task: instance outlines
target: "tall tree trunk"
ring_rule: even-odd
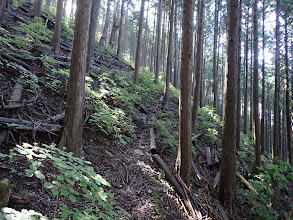
[[[191,69],[192,41],[193,15],[194,1],[184,0],[183,3],[182,26],[183,30],[182,35],[181,60],[180,77],[179,105],[179,145],[177,158],[176,163],[176,169],[184,182],[188,186],[190,185],[191,171],[191,107]]]
[[[172,61],[173,43],[173,24],[174,10],[174,6],[175,0],[171,0],[171,5],[169,19],[169,30],[168,49],[167,60],[166,75],[165,88],[164,93],[164,97],[162,103],[162,105],[164,105],[168,102],[169,96],[170,79],[171,75],[172,67]]]
[[[74,6],[75,0],[72,0],[71,7],[70,18],[73,19],[74,17],[75,12],[74,11]]]
[[[109,26],[111,13],[110,7],[111,5],[111,0],[108,0],[107,3],[107,9],[105,21],[103,32],[99,42],[99,45],[100,47],[105,45],[106,41],[107,41],[108,33]]]
[[[46,6],[50,7],[51,5],[51,0],[46,0]]]
[[[56,19],[55,23],[54,32],[53,38],[51,44],[52,48],[51,46],[52,51],[56,54],[59,55],[61,54],[61,48],[60,50],[61,42],[60,44],[61,36],[61,30],[62,16],[63,4],[63,0],[58,0],[57,5]]]
[[[6,6],[6,1],[8,0],[1,0],[0,5],[0,27],[2,24],[3,19]]]
[[[178,57],[177,53],[178,49],[178,35],[177,26],[178,28],[177,19],[177,4],[175,1],[174,22],[174,28],[175,26],[174,33],[174,54],[173,52],[174,56],[174,70],[173,70],[174,72],[173,77],[174,75],[173,84],[177,89],[178,84],[177,81],[178,81],[177,74],[178,76],[177,67]]]
[[[240,141],[241,123],[241,82],[240,84],[241,80],[241,30],[242,12],[242,0],[240,0],[239,5],[239,10],[238,15],[239,13],[238,22],[239,23],[238,26],[239,27],[238,34],[238,42],[239,40],[238,47],[238,51],[237,49],[238,57],[237,68],[238,72],[237,87],[237,121],[236,140],[236,149],[239,150],[240,148]]]
[[[236,106],[237,96],[236,98],[237,90],[237,69],[238,55],[237,51],[238,47],[238,28],[239,22],[237,22],[238,18],[238,0],[227,0],[227,36],[226,43],[227,41],[226,56],[226,68],[225,89],[225,93],[223,115],[222,150],[220,173],[219,189],[218,194],[219,200],[224,204],[225,208],[229,211],[232,216],[234,215],[235,202],[236,186],[236,124]]]
[[[289,161],[288,162],[292,165],[293,165],[292,150],[292,136],[291,138],[292,127],[290,115],[291,115],[290,109],[289,90],[289,73],[288,54],[288,27],[287,29],[288,23],[288,19],[287,10],[285,10],[285,81],[286,101],[286,121],[287,139],[288,157]]]
[[[155,8],[155,12],[153,18],[154,18],[153,23],[152,41],[152,45],[151,58],[149,66],[151,72],[154,72],[155,64],[155,54],[156,48],[155,50],[156,46],[155,38],[156,22],[157,12],[157,8]]]
[[[34,7],[34,17],[40,17],[41,15],[42,4],[42,0],[35,0]]]
[[[68,90],[64,122],[58,147],[62,149],[65,145],[67,151],[72,152],[76,156],[80,156],[82,140],[83,122],[84,96],[85,98],[85,78],[87,59],[88,41],[91,6],[92,0],[77,0],[77,7],[75,23],[76,30],[75,28],[72,52],[71,59],[70,74],[68,84]]]
[[[199,15],[198,20],[197,43],[196,41],[197,46],[196,55],[195,66],[196,64],[195,71],[195,82],[193,99],[192,114],[192,125],[195,125],[196,121],[198,108],[199,104],[200,84],[201,75],[202,67],[202,52],[203,46],[204,18],[204,14],[205,0],[200,0],[198,3],[198,7],[200,7]]]
[[[124,14],[124,8],[125,0],[122,0],[121,9],[121,14],[120,19],[119,30],[118,41],[117,56],[120,57],[122,52],[124,52],[120,49],[122,49],[123,31],[124,26],[123,28]]]
[[[259,116],[258,103],[259,105],[258,97],[259,93],[258,88],[258,53],[259,55],[258,48],[258,7],[257,9],[258,0],[254,0],[253,7],[253,42],[254,59],[253,80],[253,127],[255,155],[254,167],[254,171],[258,173],[258,169],[257,168],[261,166],[260,155],[261,151],[260,146],[260,142],[259,121]]]
[[[279,31],[279,10],[280,0],[277,0],[276,11],[276,43],[275,62],[275,85],[274,104],[274,122],[273,149],[273,155],[272,153],[273,158],[276,157],[280,157],[280,145],[279,141],[280,135],[279,136],[280,128],[280,106],[279,108],[280,95],[279,91],[280,87],[280,80],[279,53],[279,38],[280,40]]]
[[[66,16],[66,12],[67,4],[67,0],[64,0],[64,5],[63,9],[62,14],[65,19]],[[58,3],[57,2],[57,4],[58,4]]]
[[[264,54],[265,46],[265,0],[263,0],[263,18],[262,23],[263,28],[262,32],[263,44],[263,49],[262,72],[262,99],[261,104],[262,102],[261,119],[261,141],[260,139],[261,147],[261,154],[264,154],[265,143],[266,141],[265,136],[266,138],[265,131],[265,52]]]
[[[248,33],[249,35],[248,31],[249,11],[249,6],[247,9],[247,14],[245,22],[246,30],[245,38],[244,55],[244,119],[243,130],[244,134],[247,134],[248,132]]]
[[[162,13],[162,1],[164,0],[158,0],[159,2],[159,6],[157,16],[157,23],[156,40],[156,48],[155,65],[155,83],[157,84],[159,79],[159,75],[160,59],[160,40],[161,33]]]
[[[221,0],[215,0],[215,11],[214,30],[214,35],[213,56],[213,89],[212,87],[213,92],[212,103],[212,107],[215,108],[216,112],[218,112],[218,75],[217,62],[218,56],[217,58],[218,38],[218,24],[219,6],[219,1]]]
[[[138,35],[136,51],[135,64],[134,76],[133,80],[134,84],[138,84],[139,74],[140,65],[141,61],[141,43],[143,27],[144,13],[145,0],[142,0],[141,3],[140,15],[139,26]]]
[[[98,26],[98,21],[99,13],[101,2],[101,0],[92,0],[92,4],[90,21],[89,36],[88,48],[87,55],[87,65],[86,72],[88,73],[90,70],[91,60],[93,53],[95,45],[95,38]]]
[[[115,9],[114,7],[113,15],[113,19],[112,30],[110,36],[109,44],[112,49],[114,48],[114,46],[116,34],[117,31],[119,26],[118,27],[117,20],[117,13],[119,5],[119,0],[116,0]]]
[[[250,74],[251,72],[250,77],[250,130],[248,131],[253,132],[253,31],[251,30],[251,49],[250,53],[251,51],[250,62]]]

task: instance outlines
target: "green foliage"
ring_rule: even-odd
[[[27,24],[20,22],[19,23],[19,27],[18,25],[17,30],[20,35],[25,34],[25,38],[28,40],[31,45],[36,46],[44,47],[48,48],[50,47],[43,43],[49,43],[51,40],[51,35],[54,33],[46,27],[46,25],[41,18],[37,17],[35,17],[34,20],[34,22]]]
[[[91,163],[81,158],[74,157],[71,153],[65,152],[57,148],[53,145],[48,146],[44,144],[41,148],[36,144],[33,146],[29,144],[23,144],[23,146],[17,146],[11,150],[10,156],[10,161],[13,162],[18,155],[26,158],[29,164],[29,168],[26,172],[26,176],[30,177],[34,176],[45,182],[44,183],[44,187],[51,190],[52,196],[56,198],[56,204],[54,218],[58,213],[63,219],[67,219],[71,216],[75,219],[111,219],[119,217],[120,214],[127,214],[122,208],[113,206],[113,195],[104,191],[102,186],[106,186],[110,187],[110,184],[100,175],[96,173],[90,165]],[[75,208],[71,210],[67,206],[63,204],[59,207],[58,202],[58,197],[64,197],[71,201],[72,204],[77,202],[77,196],[82,196],[88,200],[84,207],[82,213],[79,209]],[[54,169],[49,173],[43,174],[43,167],[53,167]]]
[[[214,145],[219,146],[221,145],[221,143],[218,130],[221,129],[222,123],[220,118],[219,115],[216,114],[214,109],[210,106],[205,106],[203,107],[198,109],[198,125],[201,131],[204,132],[204,136],[207,140],[210,145]]]
[[[72,41],[73,39],[74,32],[73,28],[69,27],[74,25],[71,23],[75,23],[70,19],[66,19],[66,21],[64,21],[64,18],[61,24],[61,36],[63,39],[67,39],[68,41]]]
[[[23,220],[39,220],[37,219],[43,220],[47,220],[48,218],[44,216],[43,215],[43,214],[36,212],[33,210],[29,210],[23,209],[20,211],[15,210],[11,208],[6,207],[2,209],[2,212],[0,212],[0,219],[11,220],[16,220],[14,219]]]

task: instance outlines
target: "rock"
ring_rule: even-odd
[[[0,208],[6,207],[8,205],[10,194],[11,189],[10,186],[10,181],[6,178],[0,181]]]

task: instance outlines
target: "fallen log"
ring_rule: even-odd
[[[257,194],[259,194],[251,185],[239,172],[236,173],[237,175],[243,182],[247,187],[249,189]]]
[[[213,183],[213,189],[215,189],[219,182],[220,178],[220,172],[219,170],[216,174],[216,176]]]
[[[31,103],[27,104],[16,104],[12,105],[0,106],[1,111],[2,109],[6,110],[10,110],[22,108],[32,106],[33,104],[34,103]]]
[[[24,205],[31,205],[31,201],[27,198],[13,194],[12,194],[9,199],[9,203],[13,204]]]
[[[0,117],[0,126],[6,128],[10,128],[20,130],[26,130],[41,131],[58,132],[62,127],[61,125],[53,124],[38,122],[34,123],[30,121],[15,119]]]
[[[201,180],[202,178],[200,173],[196,165],[192,159],[192,165],[193,169],[195,172],[198,179]]]
[[[16,82],[11,96],[9,100],[8,99],[9,105],[7,106],[16,105],[14,104],[19,104],[19,103],[21,100],[22,95],[23,87],[21,83]]]
[[[63,120],[65,116],[65,113],[60,113],[62,114],[58,114],[52,117],[48,116],[50,117],[45,120],[46,122],[51,121],[57,122]]]
[[[5,11],[15,17],[13,18],[17,21],[19,21],[26,24],[29,24],[30,22],[26,20],[23,18],[22,18],[15,13],[10,10],[6,8]]]
[[[174,187],[176,191],[179,195],[180,196],[191,215],[193,217],[191,218],[197,219],[199,214],[195,214],[199,212],[198,210],[194,210],[191,200],[189,196],[186,192],[187,191],[177,178],[179,178],[173,175],[171,170],[169,168],[164,162],[158,154],[154,154],[152,157],[159,167],[165,172],[166,176],[169,181]]]
[[[149,113],[147,111],[147,110],[138,103],[134,103],[134,106],[141,112],[145,114]]]
[[[195,140],[200,138],[204,133],[200,133],[202,134],[198,134],[194,136],[190,139],[192,139],[192,141],[196,141]]]
[[[0,56],[8,60],[16,63],[20,65],[28,70],[30,69],[30,66],[27,64],[9,55],[2,52],[0,52]]]
[[[150,148],[152,149],[156,149],[156,144],[155,137],[154,128],[150,128]]]

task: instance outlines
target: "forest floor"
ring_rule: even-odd
[[[150,141],[150,122],[152,118],[160,119],[167,109],[171,112],[173,121],[171,134],[178,142],[178,99],[171,98],[167,107],[162,108],[160,101],[161,93],[152,97],[150,101],[133,121],[135,125],[134,132],[128,135],[131,140],[123,146],[119,146],[108,136],[96,127],[92,126],[87,120],[92,112],[89,106],[85,106],[85,119],[82,148],[82,156],[90,162],[95,171],[110,183],[112,187],[103,187],[114,194],[114,204],[120,206],[129,213],[130,217],[123,216],[129,219],[192,219],[185,207],[184,203],[167,180],[163,171],[159,169],[152,157]],[[8,54],[12,56],[7,45],[2,45],[0,73],[1,80],[0,85],[0,117],[31,121],[35,129],[40,123],[47,122],[57,125],[61,120],[51,120],[54,116],[64,113],[65,107],[67,84],[67,77],[63,75],[50,73],[44,63],[44,55],[58,60],[57,66],[61,69],[69,67],[70,63],[69,59],[71,40],[63,37],[62,42],[62,56],[52,54],[49,47],[32,46],[28,48],[35,60],[32,60],[16,56],[19,65],[25,67],[28,71],[23,74],[21,80],[26,82],[22,92],[21,107],[16,109],[3,109],[9,104],[15,83],[20,77],[20,67],[12,64],[11,58],[2,55]],[[37,211],[53,220],[55,210],[55,199],[52,195],[51,191],[43,186],[43,181],[35,177],[27,177],[26,172],[29,166],[28,162],[22,157],[18,157],[14,163],[9,163],[7,159],[0,158],[0,179],[7,178],[11,181],[13,198],[8,206],[17,210],[25,209]],[[216,177],[219,171],[218,150],[216,145],[211,145],[206,137],[197,139],[197,149],[206,149],[212,152],[213,164],[209,164],[208,158],[205,158],[205,152],[196,162],[201,178],[192,170],[192,184],[190,190],[193,194],[202,215],[202,219],[229,219],[228,214],[217,199],[217,188]],[[1,143],[0,153],[9,154],[10,150],[17,144],[28,143],[58,143],[58,132],[52,132],[45,129],[40,131],[30,130],[8,129],[2,126],[0,130],[0,136],[6,134]],[[128,72],[130,80],[132,76],[132,67],[107,51],[95,53],[93,66],[99,68],[103,65],[104,69]],[[18,33],[15,28],[18,24],[16,20],[29,23],[33,20],[28,14],[30,5],[26,4],[13,13],[6,14],[3,28],[15,37]],[[284,197],[276,196],[275,205],[280,212],[280,219],[286,219],[290,205]],[[172,170],[177,156],[167,147],[161,157]],[[247,208],[238,203],[237,210],[239,219],[250,219],[246,216]],[[92,89],[100,89],[101,83],[92,75]],[[119,105],[113,97],[109,96],[107,101],[111,106]],[[51,30],[54,21],[45,16],[43,18]],[[44,176],[52,171],[50,166],[42,169]],[[288,196],[293,199],[293,185],[291,181]],[[34,82],[29,72],[33,73],[37,76],[38,80]],[[71,205],[70,201],[65,199],[58,202]],[[82,210],[83,205],[80,201],[76,206]],[[32,91],[33,86],[38,86],[37,91]],[[5,33],[1,32],[1,36],[5,38]],[[197,134],[201,134],[202,130],[197,130]],[[220,131],[220,125],[216,127]]]

